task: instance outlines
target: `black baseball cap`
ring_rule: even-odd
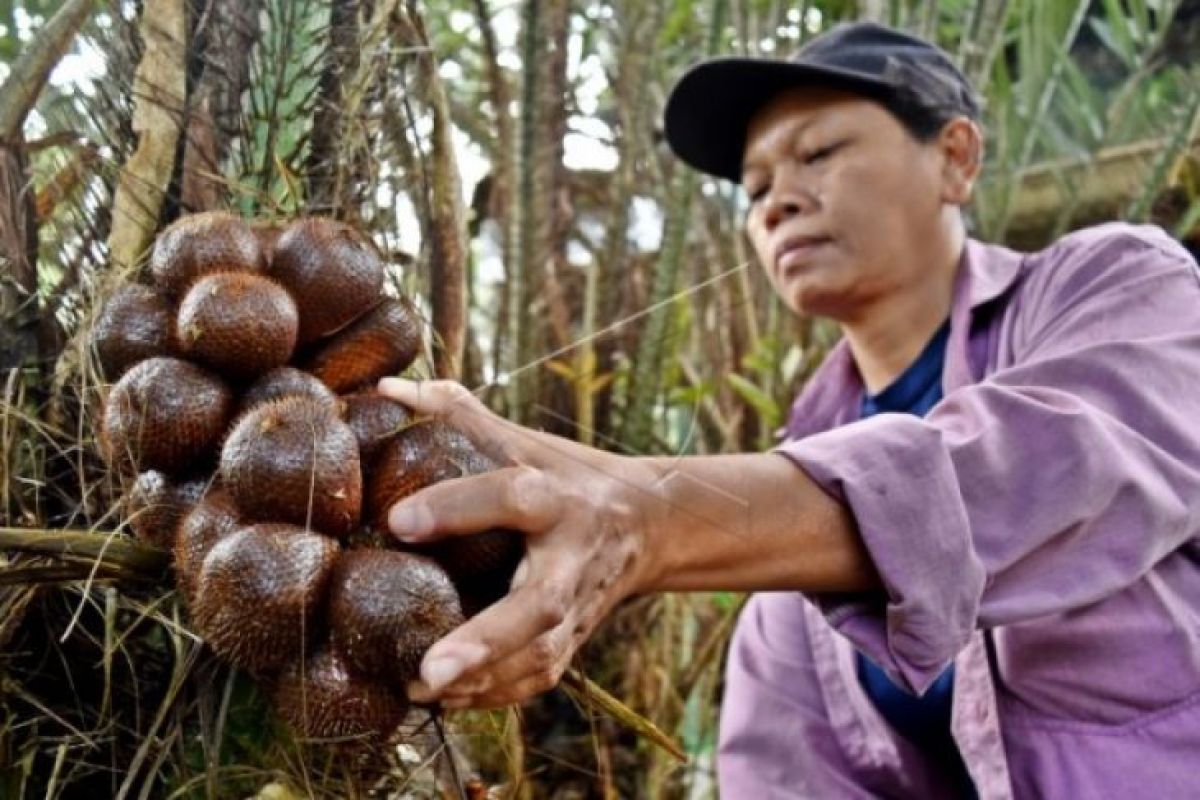
[[[928,109],[979,118],[979,102],[967,79],[943,50],[922,39],[876,23],[858,22],[838,25],[805,44],[789,59],[722,57],[705,60],[690,68],[674,85],[664,111],[665,136],[677,156],[700,171],[739,182],[747,127],[754,114],[778,92],[794,87],[817,86],[846,90],[868,97],[886,106],[905,97]]]

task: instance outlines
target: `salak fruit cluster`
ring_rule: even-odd
[[[265,682],[280,713],[306,735],[320,737],[389,733],[408,710],[403,687],[417,675],[421,657],[433,642],[504,593],[523,549],[519,535],[499,529],[421,549],[401,549],[386,532],[387,509],[397,500],[434,482],[487,471],[496,465],[463,435],[437,419],[415,419],[409,410],[373,391],[378,378],[405,370],[423,350],[420,321],[408,301],[385,294],[385,262],[371,242],[352,227],[327,218],[302,218],[285,227],[253,226],[226,212],[185,216],[158,236],[149,264],[151,282],[125,285],[111,297],[96,321],[91,340],[109,388],[98,438],[103,459],[132,482],[124,507],[135,535],[172,551],[178,587],[197,630],[219,655]]]

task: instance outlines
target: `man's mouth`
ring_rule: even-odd
[[[793,236],[786,239],[776,248],[774,257],[776,273],[783,277],[788,277],[791,272],[801,267],[811,256],[813,252],[830,241],[829,237],[813,236]]]

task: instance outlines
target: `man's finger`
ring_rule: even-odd
[[[493,690],[474,695],[457,695],[441,700],[443,707],[451,710],[470,708],[482,710],[501,708],[523,702],[537,695],[548,691],[557,685],[561,676],[561,671],[557,670],[551,673],[541,673],[528,676],[515,683],[497,687]]]
[[[507,464],[519,459],[519,448],[522,439],[536,434],[511,423],[488,409],[481,400],[459,383],[446,380],[415,381],[391,377],[380,379],[377,388],[380,393],[410,408],[419,416],[427,416],[439,418],[464,434],[481,450],[501,464]]]
[[[425,488],[398,502],[389,510],[388,521],[390,532],[405,542],[418,542],[450,535],[471,534],[499,527],[511,528],[529,534],[541,533],[551,528],[563,513],[560,495],[549,487],[543,473],[530,467],[509,467],[474,476],[446,480]]]
[[[564,624],[547,632],[537,639],[507,657],[491,663],[484,669],[469,673],[444,688],[442,700],[465,696],[477,696],[495,693],[536,678],[557,678],[569,657],[572,643],[570,625]]]
[[[441,419],[467,436],[476,447],[501,465],[523,464],[542,467],[557,463],[563,458],[579,458],[578,445],[568,440],[523,427],[496,414],[487,408],[480,399],[459,383],[445,380],[414,381],[400,378],[382,378],[377,387],[380,393],[407,406],[420,416],[432,416]]]
[[[407,406],[420,415],[450,417],[465,411],[469,413],[479,412],[489,414],[485,406],[465,387],[453,381],[443,380],[416,381],[402,378],[387,377],[380,380],[377,387],[379,392]]]
[[[562,623],[566,616],[571,593],[568,581],[558,580],[551,582],[532,580],[477,615],[431,647],[422,661],[421,675],[425,690],[433,696],[465,674],[504,659]]]

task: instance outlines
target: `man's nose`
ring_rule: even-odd
[[[818,206],[817,198],[811,188],[796,175],[782,170],[783,174],[778,175],[766,197],[765,222],[769,230],[781,222],[796,216],[812,213]]]

